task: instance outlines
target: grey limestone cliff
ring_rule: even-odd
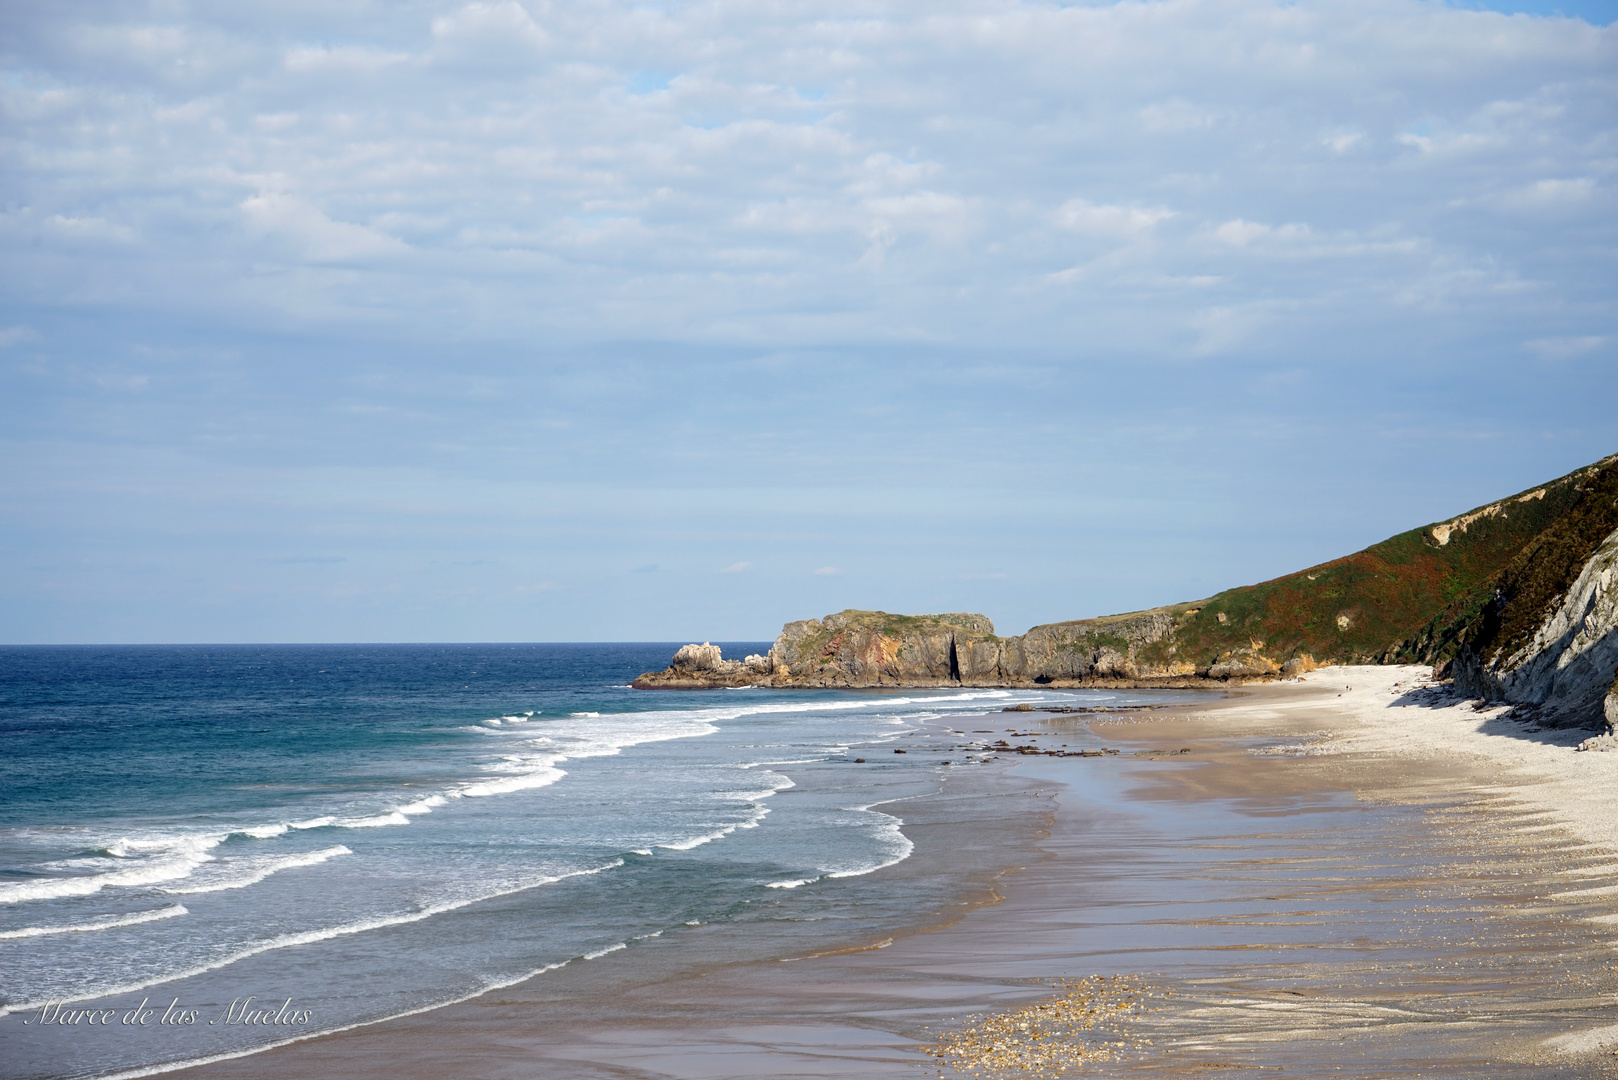
[[[1608,535],[1578,569],[1572,584],[1542,607],[1539,620],[1517,641],[1485,638],[1461,654],[1453,668],[1457,688],[1468,695],[1537,707],[1546,723],[1564,726],[1618,726],[1618,533]],[[1503,612],[1508,610],[1513,598],[1502,594],[1499,603]]]

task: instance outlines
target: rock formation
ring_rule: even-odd
[[[643,674],[633,684],[640,688],[687,688],[755,685],[782,688],[810,687],[1079,686],[1196,686],[1211,678],[1224,681],[1274,677],[1280,665],[1250,649],[1224,654],[1200,668],[1183,660],[1152,664],[1141,659],[1142,647],[1171,637],[1180,617],[1171,609],[1037,627],[1021,637],[999,638],[987,617],[968,613],[914,616],[855,610],[786,624],[766,657],[752,656],[741,662],[721,659],[718,648],[708,644],[682,646],[667,670]]]
[[[1496,601],[1467,640],[1451,669],[1458,689],[1469,695],[1535,707],[1542,723],[1552,726],[1590,726],[1603,721],[1610,727],[1618,723],[1618,532],[1614,530],[1575,568],[1572,584],[1545,597],[1518,573],[1509,573],[1500,581]],[[1530,569],[1545,572],[1544,553]]]
[[[723,659],[720,647],[705,642],[682,646],[675,654],[665,671],[641,676],[635,685],[645,688],[688,689],[730,687],[759,685],[771,675],[773,667],[770,658],[753,654],[740,661]]]
[[[1618,724],[1618,455],[1532,489],[1438,523],[1400,534],[1353,555],[1256,585],[1232,589],[1204,600],[1139,612],[1036,626],[1020,637],[998,637],[986,616],[960,613],[912,617],[858,609],[787,624],[767,655],[727,661],[709,644],[683,646],[667,670],[641,675],[637,687],[1118,686],[1192,686],[1296,676],[1322,663],[1433,663],[1469,694],[1538,709],[1545,723],[1572,725]]]

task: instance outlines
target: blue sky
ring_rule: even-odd
[[[1609,5],[1193,0],[1070,6],[1005,2],[423,3],[127,3],[12,6],[0,34],[0,641],[761,640],[790,620],[850,607],[987,613],[1003,630],[1199,597],[1328,559],[1618,452],[1618,40]]]

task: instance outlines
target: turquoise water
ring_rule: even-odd
[[[1093,693],[962,690],[887,692],[631,691],[628,680],[666,663],[675,645],[545,645],[6,648],[0,656],[0,1073],[18,1077],[120,1074],[226,1054],[456,1001],[688,927],[751,923],[857,935],[861,919],[904,905],[890,869],[912,851],[902,826],[904,801],[938,791],[971,757],[913,752],[952,735],[952,720],[998,710],[1010,700],[1142,700]],[[765,643],[725,643],[726,656],[763,650]],[[276,1011],[244,1024],[264,1002]]]

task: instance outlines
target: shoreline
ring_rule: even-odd
[[[1010,755],[964,786],[984,788],[905,819],[924,872],[956,856],[959,837],[996,840],[993,823],[950,821],[976,798],[1004,800],[1010,850],[984,851],[957,875],[955,905],[890,936],[802,956],[679,964],[601,996],[637,957],[605,957],[564,980],[539,980],[436,1011],[173,1073],[183,1077],[422,1076],[474,1061],[481,1076],[579,1077],[910,1076],[918,1064],[938,1068],[922,1047],[946,1033],[972,1030],[970,1018],[1050,998],[1062,979],[1126,974],[1160,991],[1166,1004],[1133,1027],[1143,1049],[1108,1062],[1102,1075],[1248,1074],[1285,1066],[1330,1068],[1336,1075],[1608,1075],[1618,1037],[1608,1006],[1617,985],[1607,963],[1618,927],[1618,818],[1600,799],[1618,777],[1618,755],[1573,752],[1583,734],[1505,719],[1506,706],[1478,710],[1433,688],[1425,668],[1324,668],[1295,682],[1248,686],[1232,697],[1131,714],[989,713],[982,727],[1034,733],[1034,744],[1094,733],[1122,751],[1103,760]]]

